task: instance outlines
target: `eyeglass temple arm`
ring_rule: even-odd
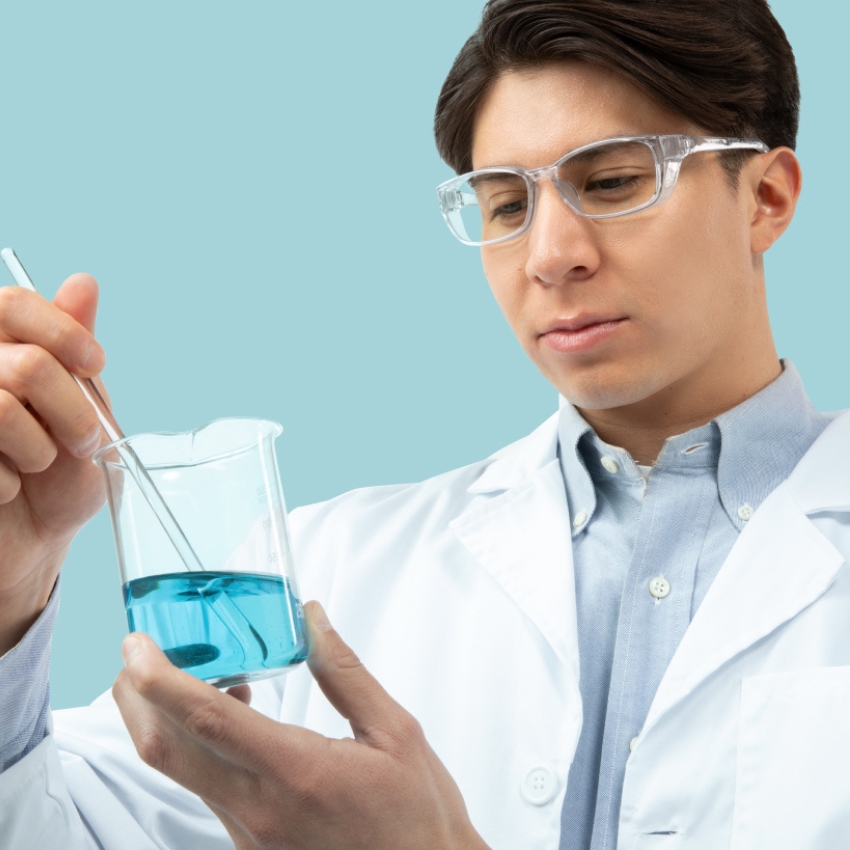
[[[760,141],[755,139],[733,139],[718,137],[697,137],[694,139],[695,143],[688,152],[689,153],[708,151],[741,150],[753,150],[763,153],[767,153],[770,149],[767,145]]]
[[[664,163],[662,169],[662,182],[659,197],[657,203],[662,203],[670,197],[676,185],[683,158],[692,153],[707,151],[752,150],[763,153],[770,151],[767,145],[757,140],[737,139],[718,137],[667,137],[672,141],[678,138],[675,150],[665,149]]]

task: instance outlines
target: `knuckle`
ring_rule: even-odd
[[[126,668],[122,668],[114,680],[112,687],[112,694],[116,703],[120,705],[128,694],[128,691],[132,690],[132,686],[127,673]]]
[[[424,730],[417,719],[404,710],[397,721],[396,725],[397,735],[400,741],[409,745],[421,745],[425,740]]]
[[[81,439],[85,438],[94,431],[99,430],[99,422],[93,408],[89,404],[85,404],[74,416],[70,424],[73,432],[77,436]]]
[[[251,813],[246,816],[245,825],[254,845],[260,848],[279,848],[284,837],[282,830],[275,813],[274,807],[264,806],[252,809]]]
[[[0,427],[4,430],[8,430],[17,418],[19,412],[18,408],[20,404],[17,398],[11,393],[0,388]]]
[[[46,337],[46,344],[49,351],[61,351],[67,348],[73,344],[74,338],[65,321],[61,321],[56,323],[52,323],[45,329]]]
[[[22,483],[19,475],[10,469],[6,468],[2,475],[0,473],[0,504],[6,504],[14,500],[17,496],[21,489]]]
[[[123,667],[114,680],[111,690],[112,695],[116,703],[120,703],[122,697],[126,689],[126,673]]]
[[[22,292],[19,287],[8,286],[0,287],[0,325],[8,314],[16,309],[16,305],[20,302]]]
[[[350,647],[341,642],[336,642],[331,648],[329,654],[329,658],[332,663],[339,668],[344,669],[353,669],[362,666],[360,659]]]
[[[149,702],[153,701],[156,695],[158,679],[155,671],[144,665],[141,669],[134,669],[132,675],[128,671],[126,667],[121,673],[127,677],[126,689],[134,692]]]
[[[43,384],[49,386],[54,378],[56,361],[46,350],[37,345],[21,344],[16,347],[17,362],[16,367],[20,382],[25,386],[38,385]]]
[[[319,758],[295,767],[288,768],[286,781],[292,797],[301,807],[314,808],[321,797],[323,791],[327,790],[328,763],[326,759]],[[330,765],[332,771],[336,766]]]
[[[144,763],[161,772],[165,772],[168,764],[168,748],[166,738],[157,727],[145,727],[137,732],[133,739],[137,752]]]
[[[209,699],[192,709],[186,718],[185,725],[188,732],[193,736],[213,746],[223,741],[226,735],[226,721],[220,708],[214,699]]]

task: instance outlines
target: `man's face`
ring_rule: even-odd
[[[759,260],[751,254],[749,225],[754,209],[752,193],[733,191],[715,154],[702,153],[686,158],[673,196],[660,206],[619,218],[593,221],[578,216],[566,206],[549,180],[541,181],[534,222],[528,233],[508,242],[481,248],[484,270],[496,298],[519,341],[546,378],[577,407],[593,410],[663,404],[678,395],[711,394],[747,356],[749,331],[764,299]],[[666,111],[622,78],[599,67],[572,61],[502,75],[488,92],[474,124],[473,168],[508,165],[532,169],[549,165],[574,148],[612,136],[671,134],[699,135],[701,131],[682,118]]]

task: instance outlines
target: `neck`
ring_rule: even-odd
[[[580,413],[604,442],[625,449],[640,465],[651,465],[657,458],[666,440],[700,426],[747,400],[775,380],[783,370],[774,349],[773,355],[762,360],[759,367],[748,370],[747,374],[741,374],[740,369],[690,378],[685,385],[673,384],[639,402],[621,407],[599,410],[578,408]]]

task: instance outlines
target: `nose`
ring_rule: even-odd
[[[601,257],[596,238],[595,222],[578,215],[566,204],[551,180],[541,180],[538,184],[538,194],[531,228],[526,237],[527,247],[526,273],[529,279],[546,286],[580,281],[591,277],[599,268]]]

